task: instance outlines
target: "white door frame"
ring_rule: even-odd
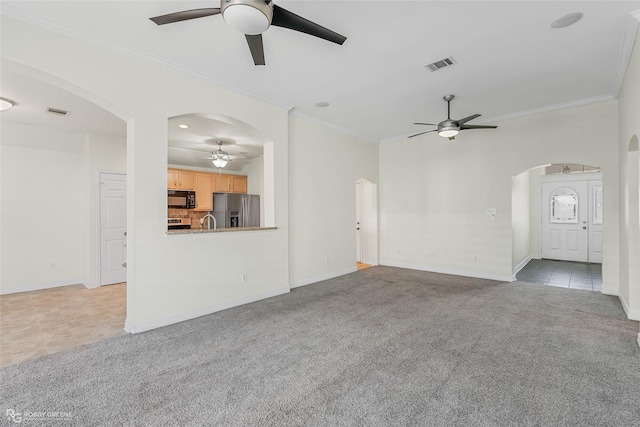
[[[361,222],[360,226],[361,246],[361,262],[366,264],[375,265],[379,265],[379,250],[378,213],[377,190],[377,185],[366,179],[361,178],[356,181],[356,192],[361,190]],[[356,230],[356,240],[359,234]]]
[[[102,211],[101,200],[101,179],[103,174],[127,176],[126,172],[111,170],[99,170],[96,172],[95,187],[95,199],[96,207],[94,228],[96,237],[95,246],[95,276],[96,278],[95,287],[99,287],[102,285],[101,268],[101,257],[102,253],[101,240],[101,215]],[[125,252],[125,263],[126,261],[126,250]]]
[[[602,181],[603,186],[604,188],[604,181],[602,172],[587,172],[589,173],[569,174],[547,175],[542,175],[540,178],[540,199],[541,209],[545,209],[545,202],[542,197],[543,193],[542,188],[544,183],[557,183],[581,181]],[[543,221],[543,214],[540,218],[539,252],[541,259],[542,257],[543,235],[544,229],[542,221]],[[592,215],[591,206],[591,194],[588,194],[588,211],[587,216],[591,219]],[[592,262],[589,257],[591,251],[590,247],[591,243],[588,239],[587,248],[587,262]],[[588,193],[592,186],[587,185],[587,191]],[[589,229],[589,239],[591,233]],[[589,219],[589,226],[591,221]]]

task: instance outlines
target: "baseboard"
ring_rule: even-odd
[[[403,268],[446,274],[469,277],[479,278],[507,282],[512,282],[512,275],[489,274],[491,273],[477,272],[452,268],[447,268],[427,266],[392,262],[383,262],[382,265]]]
[[[528,255],[526,258],[515,267],[512,274],[513,280],[514,281],[515,281],[515,277],[519,271],[523,268],[533,259],[533,255]]]
[[[0,295],[3,295],[16,293],[32,291],[59,287],[75,285],[79,284],[83,284],[81,279],[69,279],[71,280],[66,280],[54,282],[26,285],[19,286],[14,288],[0,289]]]
[[[619,295],[618,291],[616,290],[610,290],[606,288],[603,287],[600,292],[605,295],[614,296],[618,297]]]
[[[366,264],[373,266],[377,266],[378,264],[377,260],[374,260],[362,259],[361,263]]]
[[[639,348],[640,346],[640,334],[639,332],[637,341]]]
[[[99,282],[95,281],[93,282],[84,282],[82,283],[86,288],[91,289],[99,288],[100,286]]]
[[[640,321],[640,310],[632,310],[628,305],[626,301],[622,296],[618,296],[619,299],[623,308],[628,319],[633,320]]]
[[[291,289],[330,279],[352,273],[357,271],[357,267],[355,266],[347,268],[341,270],[335,271],[312,277],[298,280],[294,281],[289,284]]]
[[[287,293],[291,290],[287,287],[283,287],[265,292],[231,300],[198,309],[176,314],[158,319],[143,322],[136,324],[130,322],[128,318],[125,321],[125,331],[129,333],[139,333],[166,326],[210,314],[227,309],[243,305]]]

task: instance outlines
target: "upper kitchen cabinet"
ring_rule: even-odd
[[[209,211],[213,210],[213,202],[212,195],[213,191],[212,186],[212,175],[207,173],[195,173],[195,181],[196,203],[195,211]]]
[[[195,189],[195,173],[188,171],[181,170],[175,169],[169,169],[167,177],[167,185],[168,189],[193,190]]]
[[[212,186],[214,192],[235,193],[247,193],[247,176],[240,175],[212,174]]]
[[[232,175],[231,178],[231,185],[230,192],[241,193],[247,193],[247,176],[240,176]]]
[[[212,186],[214,192],[229,192],[230,188],[230,176],[225,174],[212,174]]]

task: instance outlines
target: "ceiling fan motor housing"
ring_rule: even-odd
[[[221,0],[220,8],[224,20],[235,29],[247,35],[256,35],[261,34],[268,29],[271,24],[273,16],[273,2],[266,2],[263,0]]]
[[[445,137],[455,136],[460,130],[460,126],[458,122],[454,120],[448,119],[438,124],[438,135]]]

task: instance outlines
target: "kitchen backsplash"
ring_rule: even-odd
[[[168,218],[188,218],[191,224],[191,228],[200,228],[200,219],[208,212],[194,212],[193,210],[181,209],[173,209],[169,208],[168,211]]]

